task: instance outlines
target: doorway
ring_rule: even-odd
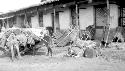
[[[95,39],[101,40],[105,38],[106,29],[107,21],[107,9],[106,5],[98,5],[96,6],[95,7],[95,29],[96,27]]]

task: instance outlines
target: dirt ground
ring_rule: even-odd
[[[5,56],[6,57],[1,57],[0,60],[0,71],[125,71],[125,51],[118,51],[120,52],[122,53],[119,53],[122,58],[119,59],[118,54],[117,55],[115,54],[117,56],[110,55],[108,54],[114,53],[112,54],[116,53],[116,52],[105,50],[103,50],[103,54],[105,54],[105,56],[93,58],[86,58],[82,57],[76,58],[69,57],[65,57],[62,55],[66,54],[67,49],[65,48],[53,48],[54,52],[54,53],[53,57],[47,56],[45,56],[45,55],[41,53],[41,55],[38,54],[34,56],[30,55],[26,55],[22,57],[23,58],[19,60],[15,60],[14,62],[11,61],[9,57]],[[122,55],[124,56],[121,56]]]

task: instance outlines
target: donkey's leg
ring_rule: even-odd
[[[14,59],[14,47],[12,46],[10,46],[11,56],[12,62]]]
[[[51,57],[52,55],[52,50],[49,46],[49,50]]]
[[[52,50],[50,46],[47,46],[47,51],[48,49],[47,54],[48,56],[50,54],[52,57]]]
[[[35,56],[36,52],[35,51],[35,47],[31,47],[33,48],[33,56]]]
[[[46,48],[47,46],[47,51],[46,55],[49,56],[49,50],[47,45]]]
[[[48,46],[48,51],[52,57],[52,49],[53,45],[52,42],[52,38],[50,36]]]

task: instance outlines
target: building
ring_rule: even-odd
[[[113,29],[119,26],[125,26],[125,10],[124,3],[123,5],[120,1],[114,0],[76,0],[44,0],[39,4],[31,6],[26,8],[20,9],[16,11],[10,12],[5,14],[1,14],[3,22],[3,24],[6,28],[10,28],[14,25],[22,28],[29,27],[35,28],[40,27],[44,27],[51,26],[56,30],[62,30],[70,28],[72,25],[74,26],[78,25],[81,30],[85,30],[89,25],[94,25],[95,29],[96,29],[96,33],[95,34],[96,38],[102,38],[102,37],[104,34],[105,33],[104,28],[108,26],[109,27],[112,29]],[[109,10],[107,6],[107,5],[107,1],[109,1]],[[110,18],[110,22],[108,22],[108,14]],[[110,26],[107,25],[110,24]]]

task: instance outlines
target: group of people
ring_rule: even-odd
[[[34,44],[35,46],[34,47],[37,48],[37,44],[38,46],[42,47],[43,43],[47,48],[48,51],[47,51],[47,55],[49,55],[49,52],[52,57],[52,49],[51,49],[51,43],[52,43],[52,40],[51,41],[54,31],[53,31],[53,27],[45,27],[46,29],[45,30],[48,31],[48,35],[44,35],[44,37],[40,37],[41,38],[41,41],[38,42],[38,43],[35,42],[35,44]],[[16,51],[18,58],[21,58],[21,55],[20,55],[20,49],[18,45],[20,44],[16,43],[16,41],[18,41],[17,39],[15,39],[17,36],[15,36],[15,34],[12,33],[10,35],[9,38],[7,38],[8,40],[7,40],[6,44],[8,44],[8,47],[10,47],[9,49],[11,54],[12,60],[14,59],[15,56],[14,49],[16,49],[17,52]],[[1,33],[3,32],[4,33],[6,32],[6,28],[4,26],[1,26]],[[44,30],[41,30],[41,32],[38,31],[41,35],[46,33],[43,33],[44,32]],[[12,28],[16,30],[16,29],[18,29],[18,27],[14,26]],[[29,29],[32,29],[32,28],[29,28]],[[12,47],[9,46],[12,45]],[[11,31],[11,28],[10,28]],[[1,34],[3,36],[3,35]],[[35,28],[34,28],[35,29]],[[9,29],[8,29],[9,30]],[[32,32],[33,33],[33,32]],[[34,34],[35,34],[35,33]],[[24,38],[24,37],[23,37]],[[10,38],[10,39],[9,39]],[[25,51],[24,52],[25,52]]]

